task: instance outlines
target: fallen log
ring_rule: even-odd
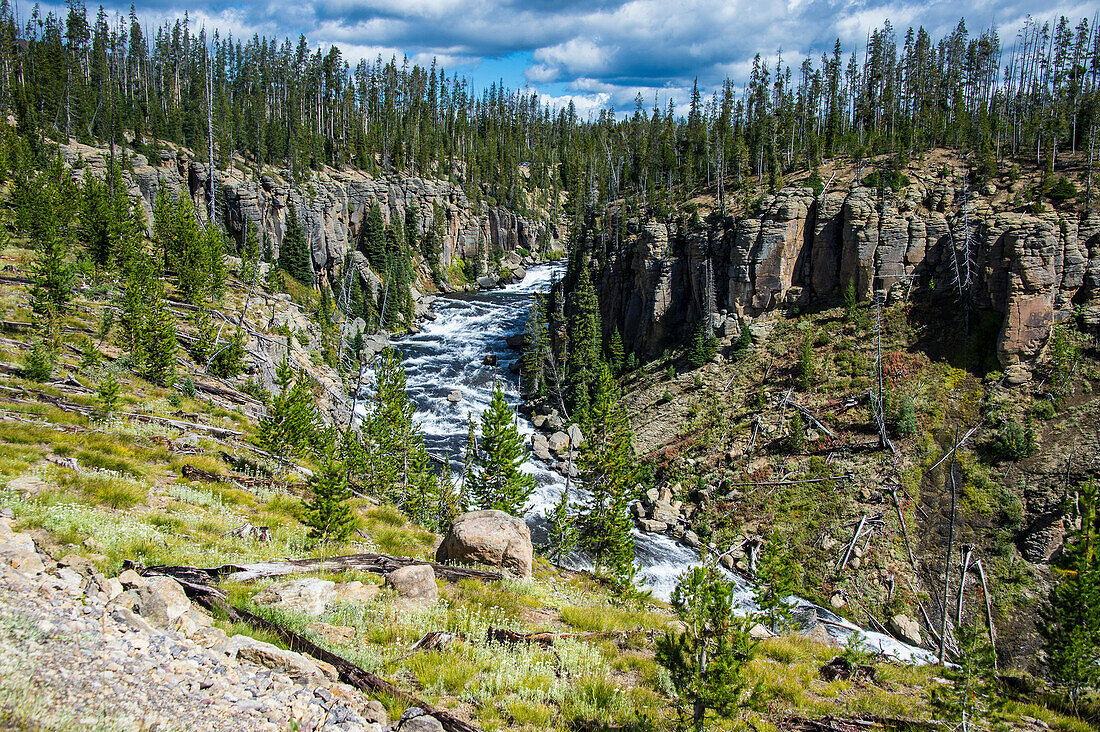
[[[371,553],[361,553],[336,557],[270,561],[236,565],[226,565],[210,568],[157,566],[157,570],[163,573],[176,570],[202,573],[212,581],[228,580],[241,582],[300,573],[319,572],[338,572],[355,570],[384,575],[405,566],[424,564],[432,566],[436,576],[450,582],[455,582],[461,579],[478,579],[484,581],[498,581],[504,578],[501,573],[441,564],[413,558]]]
[[[213,612],[224,613],[232,622],[242,622],[252,627],[278,636],[285,642],[290,650],[308,655],[332,665],[337,670],[340,680],[363,691],[374,694],[384,694],[420,708],[440,722],[446,732],[480,732],[476,728],[445,710],[435,708],[384,679],[360,668],[346,659],[311,642],[293,631],[242,608],[229,604],[224,593],[202,582],[205,570],[197,570],[198,574],[183,571],[178,573],[173,570],[194,570],[186,567],[150,567],[139,571],[144,576],[162,574],[171,577],[181,584],[189,596]]]
[[[506,629],[489,627],[486,634],[486,641],[491,642],[496,642],[509,645],[514,645],[522,643],[547,647],[552,646],[555,640],[565,639],[592,640],[608,638],[623,639],[634,636],[643,636],[651,638],[659,633],[654,630],[626,630],[594,631],[575,633],[556,633],[552,632],[522,633]]]

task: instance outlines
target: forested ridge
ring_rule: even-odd
[[[190,147],[205,158],[212,135],[214,164],[223,170],[236,155],[254,165],[288,168],[297,181],[323,165],[446,177],[458,173],[469,195],[519,207],[527,205],[520,191],[570,191],[578,202],[636,191],[655,201],[705,186],[727,189],[761,182],[774,189],[793,170],[812,169],[840,154],[859,160],[889,152],[901,162],[935,146],[967,151],[981,176],[1006,157],[1027,156],[1052,170],[1062,151],[1091,150],[1095,135],[1100,46],[1095,21],[1061,18],[1052,22],[1031,19],[1004,37],[996,26],[971,33],[963,19],[948,36],[936,40],[923,27],[897,32],[888,21],[855,49],[837,45],[819,58],[757,55],[748,79],[726,79],[708,95],[695,84],[685,117],[670,99],[636,99],[632,113],[607,108],[591,119],[580,119],[574,106],[551,108],[533,89],[512,90],[497,82],[479,91],[470,80],[432,64],[428,69],[398,58],[349,61],[337,46],[316,49],[306,39],[236,38],[180,18],[151,30],[143,27],[132,7],[129,17],[111,16],[71,0],[64,18],[35,7],[22,18],[7,0],[0,7],[0,108],[14,115],[26,139],[112,140],[143,151],[163,140]]]

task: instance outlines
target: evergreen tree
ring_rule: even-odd
[[[575,293],[569,326],[570,348],[566,365],[568,385],[572,394],[574,416],[581,420],[591,399],[591,389],[598,377],[602,336],[598,298],[590,278],[587,265],[582,263],[578,265]]]
[[[974,625],[963,625],[955,628],[959,651],[956,663],[944,667],[942,673],[948,684],[933,684],[930,699],[932,708],[938,712],[937,717],[944,721],[957,723],[956,729],[966,732],[990,729],[994,711],[1000,706],[997,691],[997,684],[993,649],[984,638],[984,628]]]
[[[618,388],[607,366],[603,364],[599,373],[596,397],[589,411],[589,418],[584,427],[586,438],[580,449],[578,464],[581,482],[591,495],[580,523],[580,546],[592,554],[598,569],[604,570],[622,588],[629,587],[635,574],[633,524],[628,511],[629,504],[635,498],[634,487],[638,476],[628,415],[621,403]]]
[[[1061,559],[1054,565],[1057,579],[1040,608],[1037,627],[1044,640],[1043,648],[1046,664],[1052,679],[1068,690],[1072,703],[1076,704],[1086,689],[1100,687],[1100,486],[1091,478],[1086,484],[1077,489],[1070,516],[1070,527]]]
[[[572,512],[567,490],[563,490],[554,508],[545,513],[548,534],[547,539],[547,557],[556,565],[560,565],[563,559],[575,550],[578,544],[578,534],[575,514]]]
[[[791,607],[785,600],[797,590],[800,580],[800,566],[794,561],[790,548],[790,539],[777,531],[772,531],[764,543],[756,568],[755,599],[765,621],[773,631],[778,632],[784,630],[791,617]]]
[[[356,518],[348,502],[352,495],[345,464],[340,460],[338,447],[334,436],[328,436],[320,466],[309,479],[310,497],[305,501],[303,523],[310,527],[310,537],[320,541],[344,541],[354,531]]]
[[[365,255],[370,266],[381,276],[385,276],[388,269],[388,263],[386,255],[385,225],[379,205],[375,200],[369,211],[363,225],[363,231],[359,250]]]
[[[529,313],[524,338],[524,347],[520,363],[521,375],[525,393],[530,396],[544,395],[547,385],[546,370],[548,361],[551,356],[550,339],[546,315],[546,301],[542,295],[536,297]]]
[[[656,661],[668,670],[674,691],[681,729],[705,730],[709,711],[724,717],[732,716],[741,706],[753,704],[758,699],[759,689],[749,689],[745,677],[746,667],[754,656],[756,643],[749,632],[755,620],[750,616],[739,618],[734,615],[734,587],[712,568],[694,567],[683,573],[670,601],[684,630],[669,630],[656,641]]]
[[[468,493],[472,501],[482,509],[497,509],[516,516],[522,516],[523,509],[535,488],[534,477],[519,470],[526,457],[524,440],[518,431],[516,413],[507,402],[502,387],[498,381],[489,406],[481,416],[478,447],[476,451],[475,468],[468,480]]]
[[[295,208],[290,205],[286,218],[286,229],[279,252],[278,267],[302,284],[309,285],[313,284],[313,274],[310,261],[311,257],[308,245]]]
[[[692,340],[687,352],[687,359],[689,366],[693,369],[698,369],[711,361],[717,353],[717,339],[711,334],[707,323],[700,321],[693,332]]]
[[[299,454],[309,446],[316,429],[316,420],[313,402],[302,377],[296,375],[287,357],[283,358],[276,370],[276,385],[279,392],[272,397],[266,416],[260,421],[260,442],[265,449],[280,457]]]
[[[625,353],[622,338],[619,330],[617,328],[613,331],[609,347],[609,364],[613,375],[618,376],[623,372],[625,361]]]
[[[439,498],[438,480],[430,467],[430,461],[419,424],[414,418],[415,406],[407,394],[406,375],[399,352],[387,347],[381,354],[375,368],[375,388],[362,423],[363,445],[366,469],[363,478],[368,492],[392,503],[402,509],[411,519],[429,528],[436,528],[435,516]]]
[[[146,301],[146,311],[147,320],[142,329],[141,352],[143,356],[142,375],[154,382],[163,386],[169,385],[175,380],[178,346],[176,324],[165,295],[162,281],[158,278],[148,282],[143,294]]]

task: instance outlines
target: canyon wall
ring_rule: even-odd
[[[712,313],[719,334],[737,329],[737,323],[783,307],[809,307],[838,303],[849,282],[860,300],[871,299],[877,290],[894,299],[918,289],[956,290],[956,281],[969,282],[973,306],[1003,313],[1004,319],[997,346],[998,359],[1006,366],[1035,358],[1045,344],[1053,325],[1072,316],[1078,306],[1091,327],[1100,326],[1100,215],[1056,210],[1048,204],[1037,214],[1020,205],[1021,188],[988,186],[963,196],[955,179],[920,178],[897,194],[860,186],[815,195],[811,188],[786,188],[761,200],[750,215],[664,222],[624,215],[621,203],[610,207],[605,266],[598,282],[604,327],[619,327],[627,350],[650,356],[682,341],[706,311]]]
[[[445,269],[457,259],[475,255],[480,234],[485,253],[496,249],[506,253],[522,248],[534,252],[542,241],[550,248],[562,249],[560,229],[548,215],[538,219],[520,216],[504,208],[474,205],[459,185],[448,181],[394,175],[377,178],[359,170],[337,170],[330,168],[312,172],[310,179],[297,185],[290,184],[290,173],[269,168],[257,176],[254,170],[232,166],[226,171],[215,170],[215,184],[220,193],[214,210],[231,235],[241,242],[245,226],[258,228],[277,255],[286,227],[286,219],[291,205],[296,209],[311,246],[314,271],[331,275],[349,251],[355,251],[360,228],[373,203],[377,202],[387,223],[397,218],[404,224],[407,208],[416,207],[421,233],[432,226],[437,206],[442,211],[443,233],[441,263]],[[203,219],[208,211],[206,164],[184,151],[163,150],[153,161],[138,153],[130,153],[130,168],[123,173],[131,195],[140,200],[150,223],[157,191],[164,185],[174,198],[184,191],[191,196]],[[61,146],[61,152],[78,177],[86,167],[101,178],[106,172],[107,150],[75,143]]]

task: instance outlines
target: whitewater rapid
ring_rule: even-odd
[[[407,379],[408,394],[413,401],[429,453],[450,461],[456,473],[460,470],[469,419],[476,423],[490,402],[496,383],[500,383],[511,405],[519,406],[519,377],[509,368],[520,356],[505,343],[507,337],[523,332],[536,294],[547,292],[554,277],[563,275],[564,265],[555,263],[531,267],[523,281],[492,291],[440,297],[433,305],[434,319],[423,321],[419,332],[393,340],[393,345],[402,353]],[[702,564],[698,552],[662,534],[648,534],[635,530],[639,582],[657,597],[668,600],[678,578],[686,569]],[[801,626],[824,620],[831,634],[841,640],[856,634],[871,648],[902,660],[925,661],[927,652],[902,644],[888,636],[864,631],[825,609],[795,599]],[[524,511],[536,544],[545,538],[545,513],[555,505],[566,486],[566,479],[531,454],[521,468],[535,478],[536,488]],[[730,574],[737,587],[737,602],[743,613],[755,609],[752,588],[742,578]],[[517,426],[528,441],[535,432],[534,425],[520,415]],[[589,566],[585,556],[577,554],[566,563],[577,569]],[[455,404],[447,397],[456,390],[462,398]],[[571,489],[571,499],[580,500],[575,484]],[[495,356],[495,365],[486,364],[486,355]]]

